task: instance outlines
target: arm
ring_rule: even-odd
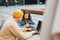
[[[12,24],[9,28],[9,29],[13,35],[17,37],[22,40],[25,40],[24,36],[22,35],[20,29],[19,31],[19,27],[18,24],[14,23],[12,23]]]
[[[29,25],[35,27],[35,23],[31,18],[30,22],[32,23]]]
[[[26,23],[22,22],[18,22],[19,27],[24,28],[24,24]]]

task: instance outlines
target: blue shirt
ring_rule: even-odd
[[[27,20],[27,22],[21,21],[22,22],[18,22],[18,24],[20,27],[24,27],[25,24],[30,24],[34,25],[36,24],[32,21],[34,20]]]

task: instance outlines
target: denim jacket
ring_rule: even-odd
[[[36,24],[32,21],[34,20],[28,20],[27,22],[21,21],[22,22],[18,22],[18,25],[23,27],[24,25],[28,23],[29,24],[35,25]]]

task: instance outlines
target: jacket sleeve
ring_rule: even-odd
[[[20,30],[18,29],[20,28],[17,23],[11,23],[10,27],[8,27],[11,33],[15,36],[22,40],[25,40],[24,36],[22,35]]]
[[[32,19],[31,21],[34,26],[35,24],[35,23]]]

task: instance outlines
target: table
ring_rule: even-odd
[[[40,35],[35,35],[30,38],[26,40],[40,40]]]
[[[37,31],[31,31],[29,32],[21,32],[21,34],[28,40],[40,40],[40,35],[39,34],[35,35],[31,35]],[[28,38],[29,39],[27,39],[27,38]]]

